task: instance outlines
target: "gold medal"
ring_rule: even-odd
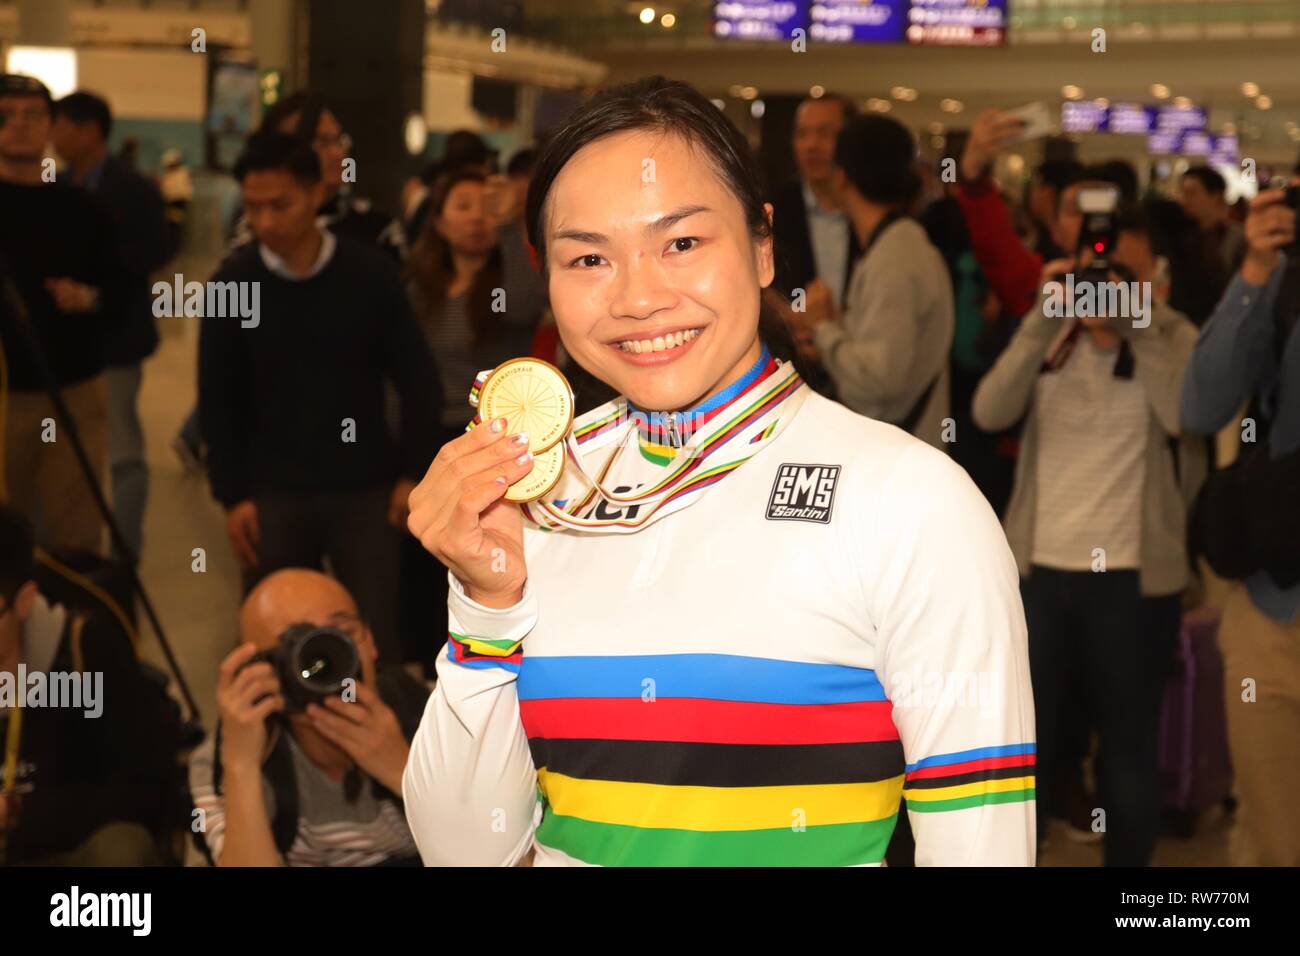
[[[477,395],[479,418],[486,423],[504,416],[509,433],[527,432],[529,438],[529,449],[536,457],[559,444],[572,425],[575,398],[566,377],[550,363],[534,358],[520,358],[508,361],[495,368],[487,377]],[[541,470],[539,462],[526,481],[530,481]],[[556,477],[562,469],[561,460],[556,463]]]
[[[565,462],[565,446],[561,442],[548,450],[534,456],[532,469],[526,476],[508,488],[504,500],[516,503],[530,502],[548,493],[557,483],[563,471]]]

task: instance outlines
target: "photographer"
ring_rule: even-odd
[[[1076,260],[1057,260],[1043,270],[1040,298],[975,392],[972,412],[976,424],[987,430],[1006,428],[1028,413],[1005,528],[1021,574],[1036,706],[1040,780],[1052,781],[1061,756],[1066,694],[1072,673],[1078,670],[1090,722],[1099,735],[1100,805],[1105,812],[1105,864],[1148,864],[1160,826],[1156,747],[1161,690],[1179,628],[1181,593],[1189,578],[1183,551],[1185,507],[1168,438],[1178,435],[1177,398],[1183,369],[1195,341],[1196,330],[1183,316],[1148,298],[1141,321],[1132,316],[1060,319],[1047,308],[1052,283],[1073,272],[1078,281],[1118,281],[1124,269],[1139,283],[1151,282],[1156,264],[1140,212],[1131,207],[1118,216],[1113,235],[1097,242],[1111,254],[1109,275],[1091,276],[1092,241]],[[1085,216],[1079,201],[1086,187],[1108,187],[1096,181],[1074,183],[1062,192],[1055,238],[1063,249],[1080,249]],[[1053,808],[1046,792],[1039,794],[1040,835]]]
[[[399,669],[377,670],[378,650],[352,598],[341,584],[317,571],[290,568],[269,576],[250,593],[240,611],[240,644],[221,664],[217,687],[219,729],[191,756],[190,792],[202,816],[206,852],[217,865],[358,866],[389,865],[412,861],[416,852],[398,795],[408,752],[429,691]],[[288,688],[265,653],[282,646],[286,632],[300,623],[339,630],[352,642],[360,665],[353,702],[347,689],[299,707],[301,688]]]
[[[1288,190],[1267,190],[1254,197],[1245,226],[1247,252],[1238,272],[1203,329],[1184,378],[1179,412],[1184,429],[1209,436],[1232,422],[1245,403],[1254,428],[1232,466],[1210,477],[1193,519],[1193,550],[1203,550],[1217,573],[1237,581],[1226,599],[1220,631],[1224,657],[1229,741],[1240,809],[1232,850],[1234,864],[1300,866],[1300,824],[1294,803],[1300,762],[1300,614],[1300,331],[1300,252],[1296,243],[1297,176]],[[1244,704],[1243,680],[1258,681],[1257,698]]]

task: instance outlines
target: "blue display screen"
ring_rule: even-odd
[[[796,36],[796,30],[804,30],[803,36],[813,42],[858,43],[900,43],[977,46],[997,46],[1005,42],[1007,23],[1007,0],[719,0],[713,4],[713,33],[718,38],[749,40],[787,40]]]

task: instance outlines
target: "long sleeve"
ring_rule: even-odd
[[[438,679],[411,747],[402,785],[408,823],[425,865],[515,865],[531,847],[538,809],[536,773],[521,720],[516,687],[520,659],[519,646],[538,621],[537,599],[527,584],[521,602],[510,608],[492,610],[467,598],[459,581],[449,573],[449,638],[436,663]]]
[[[1027,248],[1016,233],[1005,203],[988,176],[978,182],[963,185],[957,196],[974,254],[990,285],[1008,312],[1016,315],[1023,314],[1033,305],[1037,297],[1043,263],[1041,257]]]
[[[861,294],[852,298],[845,311],[842,323],[824,322],[814,332],[814,342],[843,402],[856,411],[887,420],[902,419],[928,382],[917,382],[912,374],[918,344],[916,317],[920,311],[921,295],[916,276],[910,271],[901,272],[873,255],[871,281],[854,284]]]
[[[396,393],[400,411],[399,466],[403,476],[419,481],[438,451],[437,437],[440,433],[438,414],[442,397],[442,388],[437,367],[424,336],[413,314],[405,291],[394,271],[392,281],[386,284],[385,300],[380,307],[382,314],[376,317],[382,322],[382,345],[387,373]]]
[[[1152,410],[1160,424],[1169,435],[1180,435],[1179,401],[1184,373],[1197,341],[1197,329],[1181,314],[1161,304],[1156,304],[1152,306],[1151,324],[1144,329],[1134,329],[1126,324],[1121,326],[1133,350],[1135,361],[1135,374],[1145,388]]]
[[[210,485],[215,499],[228,507],[246,499],[252,494],[251,467],[242,435],[248,419],[245,415],[245,407],[252,385],[245,339],[259,330],[241,328],[241,323],[218,317],[201,318],[198,357],[198,403],[201,431],[208,448],[207,462]],[[212,281],[222,281],[227,277],[218,271]]]
[[[1046,316],[1041,298],[1025,315],[1019,327],[992,367],[979,382],[972,400],[972,417],[978,427],[992,433],[1011,427],[1027,412],[1033,393],[1033,389],[1046,354],[1055,337],[1062,331],[1062,321]]]
[[[1197,434],[1212,435],[1231,421],[1256,389],[1262,385],[1274,359],[1272,314],[1286,265],[1284,260],[1275,270],[1264,287],[1249,284],[1238,272],[1201,332],[1183,377],[1179,410],[1182,427]]]
[[[145,277],[165,264],[170,257],[169,241],[165,209],[159,189],[150,181],[141,176],[129,181],[122,195],[124,202],[120,214],[121,228],[119,254],[122,262],[133,275]]]
[[[883,554],[864,588],[878,636],[877,667],[903,747],[906,768],[903,794],[916,841],[916,865],[1033,865],[1035,858],[1035,725],[1026,628],[1015,563],[995,513],[963,470],[937,451],[920,445],[903,452],[878,500],[883,504],[867,519]]]

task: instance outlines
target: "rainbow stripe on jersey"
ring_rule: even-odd
[[[883,689],[871,669],[720,654],[673,654],[632,656],[523,657],[517,685],[521,716],[536,767],[544,815],[536,835],[537,842],[588,863],[607,865],[842,865],[880,862],[892,834],[904,784],[904,757]]]

